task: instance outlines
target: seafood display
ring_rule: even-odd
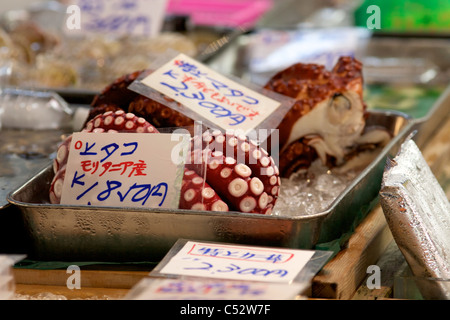
[[[0,52],[3,83],[13,86],[34,88],[73,89],[88,91],[97,91],[102,89],[110,82],[131,70],[146,69],[156,57],[169,49],[175,50],[195,57],[199,52],[199,45],[189,37],[180,33],[172,31],[165,31],[152,38],[145,39],[129,37],[95,36],[77,37],[73,38],[51,32],[30,21],[16,23],[13,27],[5,28],[0,27]]]
[[[206,130],[201,137],[194,135],[192,145],[200,143],[201,147],[191,149],[190,160],[185,167],[181,191],[180,209],[188,209],[204,211],[234,211],[250,213],[270,214],[278,197],[280,185],[280,179],[278,175],[278,169],[273,160],[266,151],[244,137],[231,134],[223,134],[219,131],[210,132]],[[123,132],[152,133],[158,133],[157,129],[143,118],[122,110],[100,113],[87,123],[82,132],[100,133]],[[50,202],[54,204],[60,203],[71,141],[71,135],[64,140],[58,149],[53,168],[55,174],[50,189]],[[206,175],[202,174],[205,168]]]
[[[342,165],[352,157],[357,155],[362,146],[368,147],[376,145],[384,145],[390,138],[388,133],[382,128],[369,128],[365,127],[366,107],[363,98],[363,88],[362,65],[357,59],[350,57],[341,57],[331,71],[326,70],[323,65],[298,63],[274,75],[265,86],[265,88],[295,99],[296,103],[286,115],[279,126],[280,144],[280,170],[282,176],[287,177],[299,170],[309,167],[314,159],[319,158],[330,167]]]
[[[295,103],[278,127],[280,144],[279,167],[281,177],[288,177],[299,170],[308,168],[317,157],[328,167],[346,166],[345,170],[366,165],[369,158],[361,156],[363,152],[383,146],[392,138],[384,128],[365,126],[366,108],[363,98],[362,64],[356,59],[349,57],[341,57],[332,71],[328,71],[321,65],[299,63],[277,74],[266,84],[265,88],[295,99]],[[142,70],[124,75],[105,88],[94,99],[88,121],[98,114],[108,110],[122,110],[133,113],[144,118],[159,128],[170,127],[193,126],[194,120],[158,102],[126,88],[143,73],[151,72],[151,70]]]
[[[211,6],[208,1],[143,0],[36,0],[31,4],[8,2],[0,12],[0,194],[0,252],[15,254],[5,261],[0,253],[0,284],[16,289],[3,265],[18,275],[16,295],[0,291],[0,295],[13,300],[109,300],[113,299],[170,300],[241,300],[259,298],[297,300],[396,300],[401,299],[450,300],[450,113],[450,43],[439,34],[416,34],[408,32],[389,32],[380,26],[380,10],[367,11],[365,26],[354,25],[358,5],[321,3],[312,6],[303,1],[273,1],[273,7],[253,25],[215,21],[220,11],[225,18],[238,18],[237,1],[225,0]],[[176,314],[202,314],[201,307],[186,303]],[[256,8],[271,0],[250,0]],[[205,22],[196,18],[202,11],[211,18]],[[260,313],[275,312],[266,304]],[[140,277],[151,282],[132,285]],[[239,311],[254,313],[251,305]],[[279,28],[272,23],[290,20]],[[208,315],[221,310],[208,307]]]

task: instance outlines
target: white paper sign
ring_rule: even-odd
[[[171,98],[215,125],[218,129],[229,130],[240,130],[245,134],[254,129],[266,119],[279,107],[281,103],[261,94],[225,77],[184,54],[180,54],[173,59],[140,81],[145,85]]]
[[[203,280],[183,279],[159,279],[145,278],[138,283],[131,291],[128,298],[135,300],[256,300],[288,300],[296,298],[305,289],[306,285],[295,283],[291,284],[242,281],[220,280],[207,279]],[[259,310],[252,310],[256,315]]]
[[[224,279],[269,282],[290,283],[296,277],[313,255],[315,251],[277,248],[251,247],[247,246],[207,243],[188,241],[170,260],[159,272],[163,274],[169,274]]]
[[[126,36],[130,35],[151,37],[157,35],[161,30],[163,23],[167,4],[167,0],[67,0],[68,7],[67,12],[68,16],[65,30],[67,34],[81,34],[85,35],[91,33],[96,34]]]
[[[189,139],[180,134],[149,134],[129,133],[99,134],[80,132],[73,134],[62,193],[61,204],[74,205],[82,205],[161,208],[178,208],[179,196],[184,167],[183,156],[179,156],[179,153],[187,154],[188,144]]]

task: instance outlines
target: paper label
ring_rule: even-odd
[[[185,135],[177,134],[148,134],[130,133],[98,134],[78,132],[73,134],[62,193],[61,204],[74,205],[115,206],[123,207],[178,208],[179,197],[184,166],[184,161],[189,145]]]
[[[220,129],[225,130],[240,130],[245,134],[254,129],[272,114],[279,107],[281,103],[242,85],[225,77],[184,54],[180,54],[173,59],[159,68],[143,79],[141,83],[171,98]]]
[[[90,33],[95,34],[104,34],[122,36],[156,36],[161,30],[163,23],[167,4],[167,0],[69,0],[67,12],[69,14],[65,31],[69,34],[73,33],[86,35]],[[77,15],[79,15],[79,26],[73,21],[77,21]]]
[[[305,285],[296,283],[290,284],[253,282],[247,281],[215,280],[169,279],[144,279],[137,285],[136,296],[131,292],[130,299],[137,300],[234,300],[252,300],[256,299],[263,300],[286,300],[293,299],[305,289]]]
[[[208,243],[189,241],[161,268],[160,273],[167,274],[225,279],[270,282],[289,283],[296,277],[313,255],[315,251],[274,248],[254,247]]]

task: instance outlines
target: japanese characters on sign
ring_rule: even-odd
[[[61,202],[62,204],[81,205],[113,206],[177,208],[184,161],[173,161],[173,148],[187,154],[187,144],[181,149],[179,141],[188,141],[179,134],[163,134],[145,135],[134,133],[97,134],[79,132],[73,134]]]
[[[74,15],[79,15],[76,20],[80,22],[78,27],[67,23],[67,33],[98,34],[103,34],[123,36],[127,36],[131,35],[138,36],[156,36],[160,31],[163,24],[167,4],[167,0],[71,0],[66,1],[71,9],[75,8],[78,10],[67,11]]]
[[[180,54],[173,59],[142,79],[141,83],[174,100],[183,105],[200,118],[204,119],[217,128],[225,130],[239,130],[246,133],[256,128],[279,107],[281,103],[248,88],[223,76],[184,54]]]
[[[243,280],[268,282],[289,283],[295,278],[313,255],[315,251],[276,248],[252,247],[187,241],[185,245],[160,270],[161,273],[200,277],[215,278],[234,280]]]

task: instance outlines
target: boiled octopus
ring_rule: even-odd
[[[272,157],[262,148],[244,136],[237,136],[232,133],[223,133],[216,130],[210,133],[207,129],[201,136],[194,136],[191,140],[191,150],[185,166],[179,205],[179,209],[207,211],[235,211],[247,213],[270,214],[275,204],[279,194],[280,184],[279,171]],[[143,118],[122,110],[110,110],[96,116],[86,124],[82,132],[101,133],[127,132],[146,133],[160,133],[155,127]],[[70,135],[60,145],[53,163],[54,177],[51,183],[49,198],[52,204],[60,203],[71,140]]]
[[[374,149],[387,143],[392,136],[383,128],[366,127],[367,110],[363,98],[363,88],[362,65],[357,59],[348,56],[340,58],[331,71],[326,70],[323,65],[298,63],[274,75],[264,88],[292,98],[296,101],[278,126],[280,147],[278,168],[282,177],[288,177],[293,173],[309,167],[314,160],[320,159],[327,167],[352,169],[356,166],[362,167],[367,164],[367,158],[363,164],[360,150]],[[129,85],[145,73],[151,72],[151,70],[141,70],[120,77],[95,97],[91,105],[92,109],[86,121],[90,121],[97,115],[107,111],[125,110],[143,118],[158,128],[175,127],[193,127],[195,120],[161,103],[128,89]],[[167,102],[175,102],[166,96]]]
[[[200,136],[194,136],[190,156],[190,160],[186,166],[187,174],[197,173],[199,177],[205,175],[210,187],[218,193],[226,202],[231,211],[270,214],[278,198],[281,184],[278,167],[273,159],[266,150],[262,148],[245,136],[236,136],[233,131],[223,133],[218,130],[206,131]],[[183,181],[182,194],[184,191],[180,204],[188,207],[197,206],[192,199],[199,196],[197,191]],[[206,202],[201,207],[206,210],[212,210]],[[201,148],[195,148],[199,144]],[[201,191],[206,192],[206,188]]]
[[[323,65],[313,64],[297,63],[277,73],[267,82],[264,88],[295,99],[294,105],[287,113],[278,127],[279,131],[280,150],[279,157],[279,169],[283,177],[288,177],[293,173],[306,168],[316,159],[320,158],[322,163],[330,167],[341,166],[353,156],[358,153],[358,149],[384,145],[391,138],[389,133],[383,128],[366,128],[367,109],[363,99],[363,88],[362,65],[358,60],[352,57],[347,56],[339,58],[333,69],[329,72]]]

